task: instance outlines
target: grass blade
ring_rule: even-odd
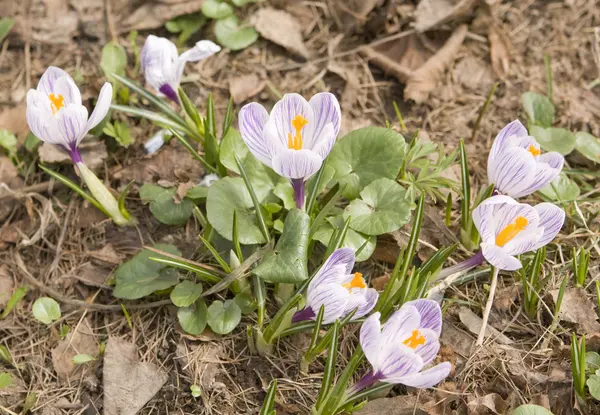
[[[172,129],[183,132],[191,136],[197,135],[192,132],[186,124],[181,124],[171,119],[166,117],[159,113],[144,109],[128,106],[112,104],[111,109],[124,112],[130,114],[143,118],[147,119],[153,122],[166,129]]]
[[[232,270],[228,263],[224,260],[211,243],[200,235],[199,234],[199,238],[211,253],[216,261],[217,261],[223,270],[225,272],[229,274]]]
[[[332,383],[334,378],[337,358],[337,351],[339,339],[339,332],[340,324],[339,320],[336,320],[332,328],[332,333],[326,365],[324,371],[321,385],[316,403],[316,407],[320,407],[332,386]]]
[[[275,400],[277,385],[277,380],[273,379],[270,383],[266,396],[260,411],[258,415],[270,415],[275,414],[274,409]]]
[[[208,163],[206,159],[199,154],[189,142],[180,133],[173,129],[168,129],[184,147],[189,151],[193,158],[201,162],[205,168],[213,173],[218,174],[218,172],[213,166]]]
[[[199,267],[187,261],[169,258],[153,257],[148,258],[153,261],[188,271],[194,272],[200,280],[208,283],[213,284],[217,283],[221,281],[221,277],[220,277],[206,268]]]

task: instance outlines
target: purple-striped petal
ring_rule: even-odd
[[[519,120],[515,120],[508,124],[499,132],[494,141],[488,158],[488,173],[491,164],[492,166],[500,153],[502,153],[509,143],[509,139],[512,137],[519,137],[528,135],[527,130]]]
[[[211,41],[207,40],[201,40],[196,43],[194,47],[181,54],[179,57],[177,65],[178,77],[181,78],[184,68],[186,62],[193,62],[205,59],[217,53],[221,50],[220,46]]]
[[[272,160],[272,167],[275,172],[284,177],[291,179],[302,179],[306,180],[319,170],[323,161],[317,154],[309,150],[285,150],[275,156]]]
[[[481,243],[482,253],[487,261],[492,265],[499,269],[509,271],[513,271],[522,268],[521,262],[516,258],[507,254],[503,249],[495,245],[496,244]]]
[[[441,335],[442,323],[442,315],[440,305],[436,301],[425,299],[420,299],[412,301],[406,303],[416,308],[420,315],[420,328],[423,328],[431,330],[436,333],[438,337]]]
[[[514,197],[522,197],[531,194],[544,187],[558,177],[564,165],[564,157],[556,152],[551,152],[540,155],[536,159],[537,163],[537,167],[534,179],[529,186],[520,190]]]
[[[419,328],[421,319],[420,314],[417,308],[410,304],[404,304],[401,308],[392,315],[384,324],[382,334],[383,344],[400,344],[411,335],[413,331]]]
[[[292,124],[293,119],[299,115],[309,122],[301,131],[304,140],[306,136],[307,126],[311,125],[314,121],[314,115],[312,107],[309,104],[301,95],[294,93],[292,94],[285,94],[283,98],[275,104],[270,114],[270,118],[273,123],[276,134],[283,146],[288,147],[288,135],[295,137],[296,131]],[[307,147],[303,144],[303,149]]]
[[[319,139],[313,146],[311,150],[316,153],[324,160],[328,155],[332,149],[334,145],[336,140],[336,136],[334,132],[332,124],[328,124],[322,129],[321,135]]]
[[[316,315],[319,311],[322,305],[324,305],[324,311],[323,324],[329,324],[344,316],[344,314],[349,294],[347,290],[339,284],[323,284],[310,291],[307,295],[306,305],[312,309]]]
[[[37,87],[37,90],[47,96],[55,91],[55,84],[58,79],[65,77],[71,78],[69,74],[65,71],[59,68],[50,65],[41,77]]]
[[[266,109],[260,104],[254,102],[243,106],[239,113],[239,128],[242,138],[253,155],[267,166],[271,166],[271,155],[269,150],[269,146],[265,132],[265,125],[269,119],[269,115]]]
[[[517,194],[523,189],[528,187],[534,181],[537,165],[534,156],[529,152],[519,147],[512,147],[505,150],[496,157],[493,163],[488,164],[488,181],[494,185],[502,193],[511,196]]]
[[[70,149],[77,147],[77,145],[87,132],[86,124],[88,119],[88,113],[86,108],[80,105],[70,104],[56,115],[56,125],[62,142],[65,146],[65,148]]]
[[[64,106],[71,104],[81,105],[82,103],[81,94],[77,86],[72,78],[68,75],[58,78],[55,82],[54,81],[52,94],[56,96],[62,96],[64,100],[63,101]]]
[[[402,344],[387,343],[382,336],[382,349],[379,356],[378,367],[378,372],[381,381],[393,383],[394,379],[403,377],[421,370],[423,366],[422,359],[410,348]]]
[[[378,299],[378,294],[376,290],[371,288],[364,288],[360,289],[352,289],[349,294],[344,315],[348,314],[356,309],[356,312],[353,317],[353,320],[360,318],[366,315],[371,311],[372,311],[376,304]]]
[[[560,231],[565,221],[565,211],[551,203],[542,203],[535,206],[535,209],[539,216],[540,220],[539,224],[540,228],[543,228],[543,234],[531,250],[536,250],[550,243]]]
[[[350,248],[339,248],[332,253],[318,271],[309,284],[308,291],[322,284],[328,284],[332,283],[341,284],[342,279],[352,271],[355,261],[355,252]]]
[[[514,256],[522,254],[533,250],[543,234],[543,229],[536,227],[537,228],[527,229],[521,232],[502,247],[505,253],[509,255]]]
[[[307,125],[305,136],[305,148],[312,149],[316,152],[316,147],[320,147],[321,140],[330,140],[329,134],[333,133],[333,142],[340,131],[341,121],[341,112],[339,103],[335,95],[327,92],[316,93],[310,100],[308,104],[312,107],[314,115],[314,120],[312,124]],[[328,124],[331,124],[332,130],[331,132],[324,130]]]
[[[472,217],[475,225],[483,241],[491,241],[495,239],[496,231],[496,224],[494,220],[494,213],[498,205],[503,204],[517,204],[518,202],[508,196],[500,195],[496,195],[485,200],[481,203],[473,210]]]
[[[96,105],[92,113],[87,121],[86,129],[88,131],[92,129],[100,123],[106,116],[110,108],[113,92],[113,88],[110,83],[106,82],[101,89],[98,98]]]
[[[365,320],[361,326],[359,342],[367,359],[373,368],[374,373],[378,371],[378,360],[382,345],[381,340],[381,334],[380,313],[376,312]]]
[[[178,74],[178,61],[179,57],[176,45],[165,38],[149,35],[146,40],[140,56],[141,68],[147,83],[157,91],[165,84],[169,84],[175,91],[178,88],[180,81]]]
[[[396,379],[393,383],[397,383],[416,388],[429,388],[435,386],[443,380],[450,374],[451,368],[451,364],[448,362],[443,362],[433,367],[416,374],[407,376],[403,378]]]
[[[437,333],[432,330],[426,329],[419,329],[419,334],[425,338],[425,343],[416,347],[414,350],[416,354],[420,356],[424,365],[429,364],[437,355],[439,351],[440,347],[439,337]]]

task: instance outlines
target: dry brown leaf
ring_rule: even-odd
[[[104,402],[104,415],[134,415],[158,392],[168,379],[168,374],[155,364],[139,361],[135,345],[125,340],[109,336],[104,358],[103,378]]]
[[[72,361],[73,357],[78,354],[87,354],[91,356],[97,355],[99,350],[97,341],[92,329],[87,319],[84,319],[79,325],[76,330],[72,331],[52,349],[52,361],[54,369],[60,379],[67,379],[73,373],[77,366]]]
[[[569,287],[565,289],[559,316],[560,320],[576,324],[584,333],[589,334],[600,332],[600,325],[597,320],[597,314],[593,311],[595,307],[594,303],[588,298],[584,289],[580,288]],[[557,299],[559,290],[554,290],[550,292],[554,303]]]
[[[453,78],[456,82],[473,91],[480,92],[489,90],[493,82],[493,74],[488,64],[481,60],[471,56],[465,58],[458,61],[452,71]]]
[[[503,78],[510,72],[510,52],[512,49],[512,45],[510,39],[502,27],[494,23],[489,25],[488,37],[490,44],[490,56],[492,67],[498,77]]]
[[[439,25],[461,17],[472,11],[473,7],[477,0],[461,0],[457,3],[452,0],[421,0],[419,3],[415,12],[415,29],[419,32],[423,32],[433,28]]]
[[[348,31],[355,27],[361,27],[368,21],[367,17],[371,11],[380,4],[383,0],[336,0],[333,4],[334,7],[329,9],[334,13],[334,17],[343,28]]]
[[[475,334],[479,334],[482,324],[482,319],[474,313],[467,307],[461,307],[459,310],[459,318],[461,322],[471,333]],[[494,341],[506,345],[514,343],[511,339],[501,333],[493,327],[488,324],[486,328],[485,335],[486,338],[492,337]]]
[[[257,74],[254,73],[250,74],[229,78],[229,91],[234,103],[239,104],[257,95],[266,87],[266,80],[261,80]]]
[[[8,265],[2,264],[0,267],[0,309],[2,309],[7,303],[11,296],[13,292],[14,287],[14,283]]]
[[[82,142],[79,148],[83,160],[88,167],[93,170],[97,169],[102,166],[104,161],[108,155],[104,141],[94,140],[87,140]],[[57,146],[49,143],[43,143],[38,149],[38,154],[42,163],[72,164],[70,156],[64,151]]]
[[[108,243],[99,250],[88,251],[87,253],[90,257],[115,265],[120,265],[125,257],[125,255],[118,253],[112,244]]]
[[[370,282],[372,287],[378,291],[383,291],[388,283],[390,279],[390,275],[386,274],[372,279]]]
[[[508,407],[507,403],[499,394],[495,393],[491,393],[484,396],[471,399],[467,404],[469,412],[469,414],[477,415],[489,413],[489,411],[493,411],[490,413],[499,414],[504,414]]]
[[[106,268],[95,265],[91,263],[87,262],[71,273],[72,277],[83,283],[83,284],[95,287],[101,287],[105,286],[105,282],[109,276],[112,270]]]
[[[458,328],[453,324],[447,321],[444,321],[442,333],[440,340],[443,345],[448,346],[456,353],[466,358],[470,356],[473,343],[474,343],[474,338],[466,332]]]
[[[424,404],[419,401],[419,397],[411,395],[403,395],[390,398],[375,399],[369,402],[360,410],[355,414],[360,415],[427,415],[427,412],[420,408]]]
[[[509,311],[515,302],[519,292],[519,287],[516,285],[510,285],[510,286],[499,289],[496,293],[493,304],[496,309],[500,311]]]
[[[0,185],[4,185],[8,186],[9,189],[13,190],[18,190],[23,186],[24,182],[18,174],[18,170],[8,157],[0,157]],[[11,197],[0,199],[0,224],[4,221],[12,211],[17,201],[17,200]],[[1,186],[0,187],[0,196],[10,192]]]
[[[292,53],[308,59],[309,52],[304,43],[301,28],[297,20],[290,14],[284,11],[268,7],[259,10],[254,17],[254,23],[256,31],[267,39],[283,47]]]
[[[0,130],[5,129],[16,135],[20,140],[20,142],[24,142],[29,132],[29,129],[26,118],[26,103],[24,101],[18,105],[0,111]]]

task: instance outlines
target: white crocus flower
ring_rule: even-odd
[[[185,64],[190,61],[198,61],[206,58],[222,50],[219,46],[212,42],[207,40],[202,40],[196,43],[194,47],[179,55],[176,45],[168,39],[152,35],[148,35],[141,53],[141,68],[143,72],[147,83],[154,89],[178,104],[179,102],[177,91],[181,82]]]
[[[542,188],[554,180],[561,172],[564,162],[563,156],[556,152],[543,153],[534,137],[528,135],[527,131],[520,121],[515,120],[503,128],[495,139],[488,160],[488,180],[499,193],[516,198],[526,196]]]
[[[111,83],[105,83],[100,92],[95,109],[89,117],[87,108],[83,106],[80,92],[71,76],[61,69],[54,67],[49,67],[43,75],[36,89],[29,90],[27,97],[27,104],[26,115],[28,124],[33,134],[41,140],[58,146],[67,152],[78,169],[89,190],[115,222],[119,225],[125,225],[131,223],[130,219],[125,218],[118,207],[118,203],[112,194],[85,164],[77,147],[87,133],[102,121],[108,112],[111,102],[113,89]]]

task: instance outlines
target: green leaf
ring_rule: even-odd
[[[563,155],[566,155],[570,153],[575,149],[576,141],[576,136],[571,131],[561,128],[545,128],[533,125],[530,129],[530,134],[534,136],[539,143],[542,149],[546,151],[555,151]]]
[[[197,398],[203,395],[200,387],[197,385],[195,384],[190,386],[190,391],[193,397]]]
[[[125,76],[125,69],[127,65],[127,55],[125,49],[119,44],[113,41],[106,43],[102,50],[100,66],[107,78],[115,83],[116,79],[112,76],[114,74],[121,76]]]
[[[596,352],[587,352],[585,357],[586,367],[586,372],[595,372],[600,369],[600,355]]]
[[[349,199],[357,198],[361,190],[373,181],[382,178],[395,179],[399,172],[404,160],[406,152],[406,144],[403,136],[390,129],[378,127],[368,127],[351,132],[335,144],[329,156],[328,164],[335,169],[336,173],[335,177],[342,186],[346,185],[343,195]]]
[[[138,299],[153,293],[154,291],[166,289],[178,283],[178,272],[174,269],[168,268],[166,264],[153,261],[149,257],[168,258],[150,250],[144,249],[128,261],[120,265],[115,272],[116,283],[113,291],[113,295],[118,298],[129,299]],[[158,250],[163,251],[176,256],[181,256],[181,253],[175,246],[166,244],[157,244],[152,247]]]
[[[31,392],[29,393],[28,393],[25,399],[22,407],[21,414],[26,414],[34,407],[37,402],[38,397],[36,393],[35,392]]]
[[[5,372],[0,372],[0,389],[2,389],[10,387],[13,385],[13,381],[12,377],[9,373]]]
[[[203,200],[207,198],[208,191],[208,187],[200,185],[197,185],[187,191],[185,197],[195,201]]]
[[[194,203],[190,200],[185,198],[178,203],[175,199],[177,188],[165,188],[152,184],[144,184],[140,189],[140,197],[145,201],[150,202],[150,209],[154,216],[162,223],[169,225],[181,225],[185,224],[193,213]]]
[[[178,307],[189,307],[199,298],[202,293],[202,284],[194,283],[188,280],[185,280],[175,286],[173,290],[170,295],[170,298],[174,305]]]
[[[53,299],[49,297],[39,297],[34,303],[32,307],[32,311],[35,318],[39,321],[43,323],[48,325],[57,320],[61,317],[61,313],[59,304]]]
[[[201,10],[204,15],[209,18],[216,19],[222,19],[229,16],[233,14],[233,8],[228,4],[224,2],[217,0],[205,0],[202,6]]]
[[[14,19],[13,19],[9,17],[5,17],[1,19],[0,20],[0,42],[2,42],[8,34],[14,25],[15,23]]]
[[[525,404],[527,405],[522,405],[515,409],[512,415],[553,415],[552,412],[541,406],[532,404]]]
[[[521,100],[523,106],[532,124],[547,128],[552,126],[554,119],[555,109],[553,104],[546,96],[531,92],[527,92],[522,95]]]
[[[594,136],[588,133],[582,131],[575,133],[576,140],[576,144],[575,148],[588,159],[593,161],[596,163],[600,163],[600,140]]]
[[[240,309],[243,315],[249,314],[250,313],[257,309],[257,303],[251,294],[249,289],[239,293],[234,297],[234,300]]]
[[[209,187],[206,206],[208,221],[219,234],[230,241],[233,239],[233,215],[234,209],[237,213],[237,218],[239,233],[239,241],[243,244],[264,244],[266,241],[257,222],[257,220],[252,199],[242,178],[236,178],[226,177],[214,183]],[[261,194],[256,195],[261,199]],[[263,194],[262,200],[267,195]]]
[[[17,145],[18,143],[17,138],[14,134],[7,130],[3,129],[4,130],[0,130],[0,147],[4,148],[9,154],[9,155],[13,154],[17,152]]]
[[[204,331],[207,323],[207,307],[203,299],[199,298],[192,306],[178,309],[177,311],[177,315],[179,323],[185,332],[194,335],[198,335]]]
[[[25,286],[17,288],[13,294],[8,301],[1,315],[0,314],[0,319],[5,318],[20,301],[24,298],[28,291],[30,287]]]
[[[350,222],[350,227],[356,231],[360,232],[367,235],[380,235],[394,231],[400,228],[410,220],[413,203],[406,198],[406,190],[394,180],[383,178],[374,181],[363,189],[360,194],[362,198],[353,200],[346,208],[343,215],[344,219],[351,217]]]
[[[103,133],[111,137],[115,138],[118,144],[126,148],[134,142],[134,140],[131,135],[131,130],[126,122],[118,121],[113,122],[115,123],[107,123],[103,130]]]
[[[87,363],[96,360],[96,358],[88,354],[77,354],[72,358],[72,362],[76,365],[79,365]]]
[[[563,172],[556,179],[546,186],[539,190],[540,193],[548,199],[554,201],[569,201],[576,200],[580,194],[580,187],[574,182]]]
[[[166,23],[165,28],[172,33],[179,33],[178,46],[182,45],[195,33],[199,31],[206,22],[206,18],[201,13],[194,13],[178,16]]]
[[[308,276],[307,265],[308,243],[309,238],[310,218],[306,213],[298,209],[294,208],[288,214],[284,223],[284,227],[283,232],[276,245],[274,250],[266,254],[259,266],[254,269],[254,274],[266,281],[284,283],[298,283],[304,281]]]
[[[254,43],[258,38],[258,34],[254,28],[249,26],[244,26],[240,27],[238,18],[233,15],[217,21],[214,28],[217,41],[223,46],[233,51],[242,50]]]
[[[0,361],[2,361],[6,363],[11,364],[13,363],[12,357],[9,350],[6,346],[2,345],[0,345]]]
[[[41,140],[38,139],[34,134],[30,132],[26,137],[24,145],[27,151],[31,153],[35,151],[37,147],[41,144]]]
[[[595,375],[592,375],[588,378],[586,383],[589,389],[590,394],[597,400],[600,400],[600,376],[593,374]]]
[[[275,187],[273,191],[274,195],[283,201],[285,209],[290,210],[296,206],[295,200],[294,191],[291,185],[290,181],[284,178],[280,178]]]
[[[377,236],[366,236],[352,229],[349,229],[341,247],[347,247],[352,248],[355,252],[363,246],[366,241],[367,245],[363,249],[356,257],[356,261],[359,262],[364,261],[371,257],[376,247]],[[327,218],[327,222],[319,227],[312,237],[312,239],[316,240],[327,246],[330,244],[331,238],[335,229],[341,229],[344,224],[344,220],[341,214],[336,216]]]
[[[222,301],[216,300],[208,307],[208,324],[215,333],[220,334],[227,334],[234,330],[241,320],[241,311],[237,304],[232,300],[227,300],[223,303]]]

